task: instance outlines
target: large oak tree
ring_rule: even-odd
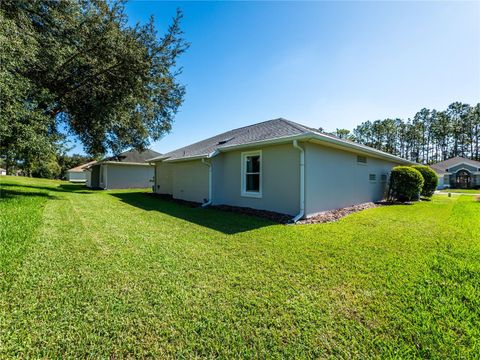
[[[98,155],[110,150],[116,152],[131,147],[142,149],[152,141],[158,139],[171,129],[174,116],[183,100],[185,89],[178,81],[177,59],[187,48],[180,25],[182,15],[179,10],[163,37],[157,35],[152,17],[147,24],[132,26],[128,24],[123,2],[111,2],[103,0],[71,0],[67,1],[39,0],[1,0],[0,5],[0,72],[0,150],[3,157],[13,156],[26,162],[30,152],[36,155],[41,148],[46,152],[61,138],[62,130],[78,136],[89,154]]]

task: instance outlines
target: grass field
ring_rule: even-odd
[[[232,358],[317,358],[414,357],[448,359],[478,357],[480,346],[480,203],[472,196],[436,196],[433,201],[407,206],[385,206],[353,214],[335,223],[293,226],[277,225],[260,219],[209,209],[190,208],[148,197],[140,191],[90,191],[69,183],[1,176],[0,228],[0,358],[134,358],[142,357],[171,358],[213,357]]]
[[[449,192],[454,193],[477,194],[480,195],[480,189],[443,189],[439,191],[447,193]]]

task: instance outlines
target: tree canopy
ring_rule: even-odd
[[[82,142],[87,153],[91,155],[99,155],[108,151],[117,152],[129,147],[140,149],[147,147],[152,140],[157,140],[170,130],[175,115],[184,98],[185,88],[177,80],[181,70],[177,65],[177,59],[188,47],[180,27],[182,15],[179,10],[163,37],[157,36],[153,18],[146,24],[128,25],[124,2],[111,2],[104,0],[38,1],[16,0],[3,0],[0,4],[0,45],[1,49],[0,90],[0,148],[2,156],[28,163],[29,157],[51,151],[66,133],[76,135]]]
[[[445,111],[432,110],[424,108],[417,112],[412,119],[389,118],[381,120],[367,121],[357,126],[351,134],[349,130],[337,129],[333,134],[339,137],[357,142],[416,162],[428,164],[444,160],[456,156],[460,156],[473,159],[480,160],[480,103],[474,106],[454,101]]]

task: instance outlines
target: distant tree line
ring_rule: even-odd
[[[347,139],[420,163],[429,164],[447,159],[456,156],[460,156],[480,161],[480,103],[474,106],[455,101],[445,111],[432,110],[424,108],[417,112],[412,119],[389,118],[381,120],[367,121],[357,126],[352,133],[346,129],[337,129],[333,134],[341,138]]]

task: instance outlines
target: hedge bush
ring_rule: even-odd
[[[436,173],[430,167],[422,165],[416,165],[412,166],[412,167],[420,172],[424,180],[424,182],[421,193],[421,196],[428,197],[429,197],[433,196],[438,184],[438,177]]]
[[[418,200],[424,184],[424,180],[421,173],[417,170],[408,166],[397,166],[392,169],[390,178],[389,195],[389,199],[403,202],[407,201]]]

